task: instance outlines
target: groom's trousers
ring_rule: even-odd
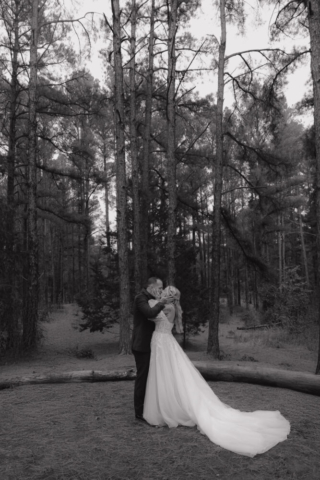
[[[134,404],[135,412],[136,416],[143,416],[143,411],[144,401],[150,361],[151,352],[141,352],[132,350],[132,352],[135,358],[137,373],[134,390]]]

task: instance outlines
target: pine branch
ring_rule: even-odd
[[[279,158],[273,155],[263,153],[260,149],[256,148],[244,143],[237,139],[234,135],[229,132],[225,132],[224,135],[230,137],[231,139],[245,150],[248,150],[254,153],[259,158],[268,165],[271,169],[272,170],[277,173],[277,168],[273,168],[280,165],[284,162],[281,162]]]

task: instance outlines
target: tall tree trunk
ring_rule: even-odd
[[[82,246],[81,235],[82,227],[80,223],[78,226],[77,238],[78,252],[78,292],[82,292],[83,288],[83,278],[82,259],[83,261],[82,254]]]
[[[220,254],[221,232],[221,217],[220,210],[221,206],[222,188],[223,156],[223,114],[224,92],[224,70],[225,64],[226,32],[225,0],[220,0],[220,14],[221,38],[219,48],[218,73],[218,88],[217,99],[216,122],[216,161],[214,170],[215,174],[214,183],[214,208],[213,231],[213,240],[212,249],[213,253],[212,264],[212,295],[211,314],[209,322],[209,327],[207,351],[215,358],[220,358],[219,335],[219,318],[220,310],[219,306],[220,294]]]
[[[90,169],[87,156],[86,155],[85,162],[85,175],[84,190],[85,188],[84,197],[84,206],[85,212],[84,210],[86,222],[84,229],[84,254],[85,276],[85,288],[88,292],[90,281],[90,254],[89,245],[91,233],[91,228],[89,211],[90,201],[90,185],[89,174],[90,176],[89,169]]]
[[[129,322],[130,304],[129,277],[128,254],[127,227],[126,215],[127,203],[127,193],[125,155],[125,134],[124,111],[123,69],[122,63],[121,44],[121,33],[119,0],[112,0],[113,26],[114,71],[115,73],[114,85],[115,93],[115,113],[116,135],[116,182],[117,204],[117,224],[118,242],[117,240],[120,288],[120,307],[119,318],[120,327],[119,354],[128,354],[130,351],[130,326]]]
[[[64,247],[63,243],[64,233],[62,226],[59,231],[59,305],[63,304],[64,302],[64,289],[63,285],[64,269]]]
[[[134,273],[135,293],[137,294],[141,288],[141,256],[140,231],[139,178],[139,169],[137,151],[137,139],[136,116],[136,89],[135,72],[136,50],[136,34],[137,12],[136,0],[132,0],[131,21],[131,32],[130,65],[130,146],[131,152],[132,174],[133,206],[133,242],[134,264]]]
[[[48,301],[48,278],[47,259],[47,255],[46,257],[48,241],[47,240],[47,231],[48,221],[47,219],[43,219],[42,224],[42,238],[41,253],[42,257],[43,273],[42,287],[43,295],[43,301],[46,309],[48,309],[49,302]]]
[[[15,256],[14,251],[15,237],[15,208],[14,203],[15,175],[16,141],[17,100],[18,94],[18,61],[19,39],[19,1],[15,0],[14,22],[13,29],[14,41],[12,49],[12,68],[10,88],[9,128],[9,133],[7,183],[7,208],[6,231],[6,251],[7,257],[5,266],[6,274],[6,285],[4,295],[6,306],[4,314],[4,322],[7,330],[8,338],[7,347],[16,350],[19,345],[20,337],[18,327],[17,318],[14,311],[14,294],[15,272]]]
[[[196,250],[196,228],[197,230],[196,221],[196,217],[194,213],[192,213],[192,241],[193,249]]]
[[[205,284],[204,263],[203,258],[203,254],[202,235],[200,230],[198,226],[197,230],[198,235],[199,251],[199,261],[200,269],[199,267],[200,273],[200,277],[201,289],[205,289],[206,285]]]
[[[246,310],[249,310],[249,276],[248,265],[246,261],[245,264],[245,298]]]
[[[314,115],[315,135],[316,157],[316,213],[317,235],[316,245],[317,247],[317,278],[318,282],[316,288],[318,292],[317,297],[319,300],[320,296],[320,213],[320,5],[319,0],[309,0],[308,8],[309,14],[309,26],[311,49],[311,67],[313,83],[314,99]],[[315,373],[320,374],[320,299],[319,302],[319,311],[318,315],[319,321],[319,340],[318,359]]]
[[[237,305],[240,306],[241,306],[241,274],[240,269],[241,268],[237,267]]]
[[[149,221],[148,217],[149,203],[149,165],[151,134],[152,108],[153,71],[154,69],[154,35],[155,13],[155,0],[151,0],[150,25],[150,29],[148,51],[148,68],[146,80],[146,96],[145,119],[145,124],[143,140],[142,182],[141,216],[141,278],[142,284],[146,284],[148,275],[148,243]]]
[[[104,144],[103,157],[104,168],[105,180],[104,190],[105,212],[106,215],[105,220],[105,226],[106,234],[107,246],[111,248],[110,233],[110,227],[109,206],[109,183],[107,177],[107,161],[106,163],[107,156],[105,146]]]
[[[36,204],[37,192],[37,124],[36,105],[37,83],[37,53],[38,31],[38,0],[33,0],[32,7],[31,41],[30,50],[30,69],[29,92],[29,126],[28,165],[27,188],[27,217],[28,239],[28,270],[27,275],[28,283],[23,314],[23,344],[24,348],[31,348],[35,346],[37,339],[39,290],[38,279],[38,246],[37,223],[37,208]]]
[[[285,220],[284,215],[281,215],[282,229],[282,256],[281,254],[282,260],[282,267],[283,277],[283,281],[286,282],[286,239],[285,224]]]
[[[258,279],[257,270],[255,267],[254,272],[254,290],[253,295],[254,293],[254,306],[257,311],[259,310],[259,303],[258,286]]]
[[[278,221],[279,230],[278,235],[278,255],[279,275],[279,284],[280,292],[283,288],[284,275],[283,266],[283,236],[282,227],[281,214],[279,214]]]
[[[307,286],[309,286],[309,274],[307,257],[305,243],[304,239],[304,235],[303,228],[301,211],[300,210],[298,214],[299,218],[299,226],[300,236],[302,255],[305,273],[305,277]]]
[[[168,24],[169,28],[168,47],[168,65],[167,88],[167,167],[168,189],[168,224],[167,247],[168,273],[168,285],[175,285],[175,248],[176,226],[176,206],[177,202],[176,183],[176,170],[175,147],[175,89],[176,59],[175,46],[177,26],[177,0],[168,0]]]
[[[78,228],[78,275],[79,287],[78,285],[79,293],[83,291],[85,287],[85,267],[83,246],[84,246],[84,233],[85,226],[79,223]],[[84,196],[84,181],[83,166],[81,162],[79,162],[79,168],[78,166],[79,173],[78,192],[77,190],[78,200],[78,213],[82,215],[84,214],[84,205],[85,201]],[[81,128],[79,128],[79,134],[78,139],[80,143],[81,140]]]
[[[208,284],[207,267],[207,257],[206,240],[205,233],[203,230],[201,233],[202,237],[203,255],[203,264],[204,280],[205,288],[208,288]]]
[[[210,233],[208,233],[207,236],[207,277],[207,281],[209,290],[211,290],[212,284],[212,272],[210,259],[211,255],[211,244]]]
[[[56,303],[56,287],[55,266],[55,250],[54,233],[55,235],[54,229],[52,224],[51,226],[50,231],[50,235],[51,255],[51,274],[52,278],[51,291],[51,303]]]
[[[233,315],[234,311],[233,290],[232,286],[233,284],[232,280],[233,276],[232,272],[232,268],[231,251],[229,246],[228,245],[228,239],[226,242],[226,279],[227,283],[226,287],[227,295],[227,303],[229,310],[230,315]]]
[[[75,255],[75,250],[76,236],[74,233],[74,226],[75,225],[71,224],[71,232],[72,252],[72,302],[74,302],[74,299],[76,291],[75,272],[75,260],[76,262]]]

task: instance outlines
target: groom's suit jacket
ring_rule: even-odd
[[[132,350],[140,352],[150,352],[150,346],[152,334],[155,328],[155,323],[147,319],[151,318],[155,318],[165,306],[162,304],[157,304],[151,308],[148,303],[148,300],[155,298],[146,290],[144,288],[135,298],[133,312],[134,317],[132,339]]]

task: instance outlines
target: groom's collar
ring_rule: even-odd
[[[146,290],[148,289],[143,289],[142,292],[143,293],[149,298],[147,299],[155,299],[155,298],[151,293]]]

